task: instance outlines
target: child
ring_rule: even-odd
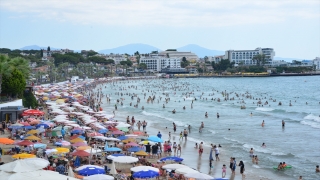
[[[195,143],[195,148],[198,149],[198,145],[199,144]]]
[[[252,163],[255,164],[255,156],[253,154],[252,159]]]
[[[226,175],[226,166],[227,165],[223,164],[222,171],[222,177],[223,179]]]
[[[180,132],[180,136],[179,140],[182,140],[183,139],[183,135],[182,131]]]
[[[171,132],[169,132],[169,141],[171,138]]]
[[[280,170],[283,168],[282,163],[281,161],[280,164],[279,164],[277,169]]]
[[[320,172],[319,165],[317,165],[316,168],[316,173],[319,173]]]
[[[256,154],[255,158],[255,162],[258,166],[258,160],[259,160]]]

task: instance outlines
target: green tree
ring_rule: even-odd
[[[87,52],[87,55],[88,57],[93,56],[99,53],[92,50],[91,50]]]
[[[187,60],[185,57],[183,57],[181,62],[180,65],[183,69],[184,68],[190,65],[190,62],[188,61]]]
[[[48,46],[47,51],[50,51],[50,46]]]
[[[19,70],[15,69],[14,69],[10,76],[6,75],[3,76],[2,85],[1,83],[2,92],[10,95],[11,96],[15,96],[17,95],[21,98],[25,89],[26,84],[26,80],[23,74]]]
[[[32,109],[36,109],[34,108],[38,107],[38,103],[32,92],[28,91],[24,91],[23,96],[23,106],[28,108],[31,107]]]
[[[147,65],[144,63],[140,63],[138,67],[139,69],[143,69],[143,70],[147,69]]]
[[[40,52],[40,56],[43,57],[43,49],[41,49]]]
[[[255,56],[251,59],[255,61],[257,66],[265,65],[266,63],[266,56],[263,54],[259,54]]]

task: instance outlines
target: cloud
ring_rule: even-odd
[[[35,0],[3,0],[0,5],[0,9],[15,13],[14,14],[18,17],[23,15],[29,18],[51,20],[61,22],[67,22],[79,24],[92,24],[124,26],[142,26],[183,27],[209,27],[226,26],[250,24],[266,24],[282,22],[292,18],[320,18],[319,8],[320,2],[317,0],[280,0],[262,0],[258,1],[254,0],[176,0],[83,0],[66,0],[62,1],[58,0],[47,0],[43,1]]]

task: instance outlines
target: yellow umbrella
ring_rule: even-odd
[[[84,142],[84,140],[80,138],[77,138],[70,140],[71,143]]]
[[[75,150],[86,150],[92,148],[89,146],[80,146]]]
[[[29,136],[23,139],[32,140],[41,140],[41,139],[33,135]]]
[[[143,156],[147,156],[148,154],[144,151],[139,151],[133,154],[136,154],[134,155]]]
[[[42,99],[45,101],[49,99],[48,97],[43,97]]]
[[[57,99],[56,102],[57,104],[61,104],[65,103],[65,99]]]
[[[58,151],[55,153],[68,153],[69,151],[69,149],[67,148],[54,148]]]
[[[150,142],[148,141],[143,141],[138,144],[142,144],[146,145]]]
[[[122,140],[123,143],[136,142],[136,140],[131,138],[124,140]]]
[[[32,154],[22,153],[20,154],[16,154],[12,156],[12,158],[17,159],[33,158],[37,157],[36,156]]]
[[[28,134],[37,134],[38,132],[38,130],[31,130],[26,133]]]

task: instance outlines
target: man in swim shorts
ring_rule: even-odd
[[[185,139],[186,141],[187,139],[188,132],[185,128],[184,130],[184,134],[183,132]]]

